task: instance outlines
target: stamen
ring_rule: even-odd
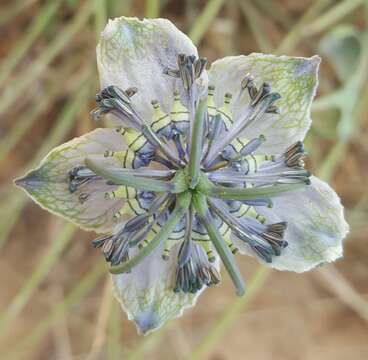
[[[245,200],[241,201],[243,204],[251,206],[265,206],[269,208],[272,208],[273,206],[272,200],[270,199],[257,199],[255,200]]]
[[[184,149],[183,144],[182,145],[180,134],[176,132],[176,130],[173,132],[175,133],[173,136],[173,140],[177,150],[179,158],[184,161],[186,162],[186,153]]]
[[[241,88],[243,89],[247,89],[249,94],[250,98],[253,99],[255,98],[258,92],[257,88],[254,82],[254,77],[252,76],[248,73],[241,82]]]
[[[180,92],[175,90],[172,108],[169,114],[163,112],[157,100],[152,100],[153,119],[143,119],[135,109],[131,97],[138,91],[134,87],[124,91],[113,85],[101,91],[96,97],[98,108],[91,113],[97,121],[105,113],[111,113],[122,119],[122,126],[116,130],[123,137],[128,149],[121,151],[105,150],[104,157],[113,157],[118,166],[111,165],[105,166],[92,159],[85,159],[86,167],[75,168],[70,172],[69,187],[71,192],[96,179],[104,179],[111,188],[105,194],[106,201],[124,198],[124,206],[112,216],[114,220],[124,223],[115,233],[101,237],[93,242],[94,246],[101,248],[106,260],[112,264],[111,273],[128,272],[163,242],[162,260],[169,260],[173,247],[178,250],[174,292],[193,293],[220,282],[220,276],[213,264],[219,255],[236,288],[238,295],[243,295],[245,287],[233,255],[239,251],[231,239],[233,234],[259,257],[267,262],[272,262],[274,256],[280,256],[287,243],[284,239],[287,224],[283,222],[270,224],[258,208],[263,206],[272,207],[272,197],[304,187],[309,181],[309,172],[304,169],[304,150],[302,142],[293,143],[284,153],[275,155],[261,155],[256,152],[266,140],[263,135],[250,139],[244,137],[246,128],[256,121],[262,121],[267,113],[277,114],[279,110],[275,103],[280,97],[266,81],[257,88],[254,78],[248,74],[241,82],[237,102],[246,91],[249,95],[248,104],[238,119],[233,119],[231,108],[232,95],[225,92],[223,105],[216,109],[213,86],[209,86],[207,100],[199,98],[197,79],[202,75],[207,63],[206,59],[184,54],[177,56],[177,69],[165,69],[165,73],[180,80],[176,85]],[[81,204],[89,200],[90,193],[80,192],[78,198]],[[140,249],[136,256],[129,258],[129,251],[135,247]]]
[[[82,204],[83,204],[89,199],[90,195],[89,193],[81,193],[78,197],[79,202]]]
[[[115,115],[118,119],[125,121],[128,126],[133,128],[140,129],[141,123],[137,115],[132,107],[130,97],[134,95],[138,90],[135,88],[130,88],[125,91],[122,90],[116,86],[109,86],[96,95],[96,101],[98,105],[97,109],[92,110],[91,115],[94,120],[99,121],[103,114],[111,113]]]
[[[209,140],[208,141],[206,152],[202,160],[202,163],[205,162],[214,145],[216,140],[220,137],[223,132],[225,127],[224,122],[220,114],[216,114],[214,117],[213,116],[209,125],[209,131],[207,136]],[[210,165],[212,166],[215,164],[211,163]]]
[[[111,235],[103,236],[92,241],[93,246],[96,248],[101,248],[101,249],[106,261],[111,263],[112,265],[116,265],[120,263],[129,259],[128,251],[129,249],[129,241],[128,237],[124,233],[124,227],[115,234]]]
[[[232,98],[232,94],[230,93],[225,93],[224,98],[224,105],[218,109],[217,108],[217,113],[220,114],[225,126],[226,131],[228,131],[232,125],[233,123],[232,115],[230,107],[230,105]]]
[[[178,57],[178,65],[180,77],[183,83],[184,88],[187,92],[191,88],[194,82],[195,78],[195,73],[193,64],[196,57],[192,56],[188,56],[184,54],[179,54]]]
[[[216,269],[208,262],[206,254],[201,245],[194,243],[191,245],[190,256],[186,256],[186,261],[178,265],[176,276],[176,285],[173,292],[195,293],[202,289],[203,285],[208,287],[219,284],[221,280],[220,276]],[[182,252],[187,251],[185,248],[185,244],[184,242],[179,252],[179,258],[183,258]]]
[[[177,77],[181,78],[185,89],[188,91],[193,84],[195,79],[199,78],[203,72],[206,66],[207,62],[207,58],[197,58],[193,55],[179,54],[177,60],[178,70],[167,68],[164,69],[164,73],[170,76]]]
[[[74,193],[76,191],[82,186],[94,181],[102,179],[102,177],[97,175],[92,171],[85,166],[78,166],[74,168],[69,172],[69,189],[70,193]]]
[[[285,160],[286,165],[289,167],[304,167],[304,161],[303,161],[306,155],[306,154],[304,150],[304,146],[302,142],[298,141],[287,149],[284,154]]]
[[[115,86],[108,86],[99,93],[96,96],[96,101],[99,102],[105,99],[111,99],[116,98],[120,99],[127,104],[131,103],[130,97],[137,93],[137,88],[129,88],[125,91],[121,90],[119,87]]]
[[[162,165],[163,165],[169,169],[178,169],[178,167],[171,163],[171,162],[164,158],[159,155],[156,154],[152,159],[152,161],[154,161]]]
[[[253,97],[251,102],[251,106],[254,106],[260,102],[266,95],[270,94],[271,88],[270,84],[266,83],[263,83],[261,87],[254,97]]]
[[[228,210],[224,204],[216,200],[210,200],[211,209],[227,223],[238,238],[248,244],[261,258],[267,262],[272,262],[272,256],[278,256],[281,254],[281,250],[287,246],[287,242],[283,241],[283,238],[286,227],[286,222],[272,224],[270,225],[264,226],[259,223],[251,222],[252,218],[244,217],[238,219],[233,216]]]
[[[114,114],[119,118],[126,122],[125,127],[127,127],[138,130],[139,135],[145,137],[146,140],[154,149],[159,148],[166,157],[176,164],[182,165],[181,160],[176,158],[171,152],[169,147],[159,139],[157,135],[146,122],[145,120],[140,117],[133,107],[127,94],[120,89],[114,86],[105,89],[95,98],[100,106],[91,113],[95,119],[99,119],[102,115],[110,112]],[[135,90],[129,89],[129,94],[133,94]],[[143,151],[151,152],[153,149],[147,149]]]
[[[181,267],[185,265],[189,260],[192,253],[193,248],[192,247],[192,237],[193,225],[194,215],[193,206],[191,205],[188,210],[189,210],[186,216],[186,224],[184,240],[180,248],[178,255],[178,266]]]
[[[167,222],[163,225],[161,229],[149,243],[146,247],[144,247],[138,255],[131,259],[127,262],[119,266],[111,268],[110,272],[114,274],[123,273],[128,271],[138,264],[147,256],[153,252],[161,242],[169,238],[170,235],[182,218],[186,212],[189,207],[191,200],[191,194],[192,193],[188,192],[177,195],[175,207],[169,216]]]
[[[175,128],[179,133],[183,135],[187,135],[188,134],[189,124],[189,112],[187,108],[181,103],[180,98],[179,92],[175,91],[174,94],[174,99],[172,108],[170,114],[170,116]]]
[[[136,87],[131,87],[125,90],[125,94],[130,98],[135,95],[138,91],[138,88]]]
[[[196,79],[200,77],[201,76],[203,72],[206,67],[207,63],[208,62],[206,58],[198,58],[200,59],[196,59],[194,63],[195,73],[195,77]]]
[[[239,156],[232,159],[233,160],[237,160],[242,157],[252,154],[264,143],[266,139],[264,135],[260,135],[260,136],[251,140],[247,143],[244,146],[240,151]]]
[[[212,162],[227,145],[231,143],[235,139],[242,136],[242,134],[247,126],[263,117],[269,107],[276,101],[281,97],[278,93],[267,93],[267,94],[259,98],[255,104],[248,107],[244,112],[243,116],[237,120],[223,138],[219,139],[215,145],[211,148],[205,161],[204,165],[207,169],[211,164]]]
[[[247,74],[243,80],[241,82],[241,88],[243,89],[247,89],[251,100],[251,106],[255,105],[271,91],[271,86],[267,83],[263,83],[260,89],[258,90],[254,82],[254,78],[248,74]],[[280,112],[279,108],[275,105],[270,105],[266,112],[267,113],[279,114]]]

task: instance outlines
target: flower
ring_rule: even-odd
[[[311,123],[310,108],[317,86],[318,57],[305,58],[256,54],[223,58],[213,63],[207,72],[207,60],[199,57],[193,43],[171,23],[165,19],[142,20],[122,17],[108,22],[96,51],[102,91],[96,96],[97,108],[91,112],[97,122],[104,114],[111,118],[114,127],[100,128],[53,149],[36,169],[16,181],[35,201],[48,210],[69,220],[81,227],[103,234],[93,242],[110,264],[115,295],[140,332],[145,333],[158,328],[168,319],[181,315],[184,309],[194,305],[200,293],[205,289],[220,282],[220,262],[227,269],[239,296],[244,293],[244,284],[233,255],[238,252],[254,256],[262,263],[277,269],[302,272],[342,256],[342,241],[348,231],[339,198],[327,184],[311,175],[304,167],[305,152],[302,141]]]

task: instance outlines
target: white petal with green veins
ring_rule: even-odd
[[[288,225],[286,230],[284,240],[288,241],[288,246],[283,250],[281,256],[274,256],[272,263],[265,265],[281,270],[286,270],[298,272],[307,271],[318,265],[336,260],[343,255],[343,247],[342,241],[350,229],[344,218],[343,209],[339,198],[333,189],[326,183],[315,177],[311,177],[312,183],[303,190],[283,195],[273,199],[273,206],[271,209],[263,207],[257,207],[257,211],[265,217],[269,223],[273,223],[281,221],[286,221]],[[236,241],[236,242],[246,254],[251,252]]]
[[[101,35],[101,39],[97,49],[97,60],[100,77],[101,89],[111,85],[116,85],[124,90],[130,87],[138,87],[138,93],[131,99],[137,111],[145,120],[150,121],[153,115],[151,100],[158,100],[164,112],[169,112],[173,98],[173,93],[176,87],[183,88],[180,81],[163,73],[166,68],[177,69],[177,57],[179,53],[198,56],[196,48],[188,37],[180,31],[169,21],[165,19],[143,19],[121,17],[109,21]],[[206,73],[202,77],[206,79]]]
[[[151,331],[156,330],[160,327],[168,320],[182,315],[183,311],[187,308],[194,306],[198,297],[204,290],[205,286],[199,291],[194,294],[181,292],[176,293],[172,290],[175,286],[175,274],[177,266],[177,262],[178,244],[171,248],[169,260],[165,261],[161,258],[164,246],[162,244],[142,262],[132,269],[131,273],[124,274],[112,275],[114,294],[124,310],[127,314],[129,319],[134,321],[139,332],[145,334]],[[219,271],[219,262],[217,261],[215,267]]]
[[[209,84],[215,86],[215,101],[217,106],[221,106],[225,93],[232,93],[234,101],[232,108],[234,120],[239,118],[249,102],[248,90],[245,90],[243,95],[238,101],[238,95],[241,89],[240,82],[248,73],[253,76],[258,89],[264,82],[269,82],[273,91],[280,93],[281,99],[276,102],[281,111],[280,115],[267,114],[261,119],[252,124],[246,129],[245,136],[251,139],[262,134],[266,136],[266,141],[258,150],[262,153],[280,153],[293,143],[303,139],[311,124],[310,111],[311,104],[315,94],[318,83],[317,75],[320,59],[317,55],[309,58],[267,55],[254,53],[247,56],[236,56],[226,57],[213,63],[209,71]]]
[[[83,136],[76,138],[53,149],[41,162],[40,166],[20,179],[16,180],[17,185],[23,188],[40,206],[53,213],[69,220],[83,228],[100,232],[110,232],[113,227],[113,214],[123,206],[123,200],[104,200],[104,192],[114,190],[115,186],[107,185],[105,180],[98,180],[83,186],[73,193],[69,192],[69,171],[78,166],[84,165],[85,158],[93,155],[102,156],[105,150],[117,151],[125,148],[121,136],[112,129],[105,129],[99,128]],[[89,194],[83,203],[79,198],[85,194]]]

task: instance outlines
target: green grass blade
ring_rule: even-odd
[[[155,18],[159,17],[160,9],[160,0],[146,0],[145,7],[145,17],[150,18]]]
[[[91,6],[90,1],[86,1],[83,5],[77,12],[77,14],[71,23],[64,27],[64,31],[60,33],[41,55],[19,75],[17,79],[13,81],[13,86],[6,88],[0,98],[0,117],[8,110],[10,106],[14,104],[26,89],[30,87],[37,77],[39,77],[51,62],[63,49],[72,39],[76,34],[85,24],[89,18],[93,10],[93,6]]]
[[[3,8],[0,13],[0,26],[2,26],[14,18],[33,4],[38,0],[19,0],[15,2],[12,2],[10,6],[7,8]]]
[[[260,50],[263,52],[268,53],[272,51],[272,45],[269,40],[267,35],[263,28],[263,26],[261,23],[262,18],[257,8],[255,8],[249,0],[238,0],[238,3],[246,19]]]
[[[121,322],[121,318],[120,314],[122,310],[121,309],[119,304],[113,296],[110,301],[112,301],[109,320],[108,326],[107,341],[107,360],[118,360],[122,358],[121,335],[121,328],[122,330]]]
[[[267,14],[268,15],[274,20],[282,25],[286,29],[291,27],[293,23],[293,21],[292,17],[288,11],[285,7],[281,6],[276,2],[273,0],[263,0],[261,1],[254,1],[255,5],[260,8],[260,10]]]
[[[27,358],[29,352],[43,337],[47,335],[52,325],[57,323],[58,320],[64,316],[66,311],[70,309],[73,305],[78,304],[86,294],[94,288],[99,280],[106,274],[106,265],[101,261],[96,265],[92,266],[85,276],[81,279],[66,297],[52,309],[50,313],[38,322],[31,332],[20,341],[15,348],[10,349],[7,353],[3,353],[4,358],[13,359]]]
[[[20,192],[15,189],[12,189],[11,193],[5,201],[8,206],[1,208],[0,217],[0,249],[4,245],[10,233],[14,227],[18,220],[20,216],[25,205],[29,199],[25,194]],[[10,214],[12,216],[5,216]]]
[[[174,321],[167,323],[158,331],[154,333],[147,336],[143,339],[140,342],[125,358],[127,360],[138,360],[143,358],[145,354],[150,354],[154,348],[160,344],[170,329],[174,326]]]
[[[304,36],[305,32],[304,33],[306,24],[314,18],[326,7],[334,0],[315,0],[311,6],[307,9],[303,15],[298,21],[286,35],[275,51],[276,53],[281,55],[284,54],[288,54]]]
[[[25,34],[15,45],[13,49],[9,52],[5,60],[1,63],[0,70],[0,88],[2,88],[4,82],[17,65],[22,58],[30,48],[34,42],[39,36],[46,28],[54,17],[61,3],[61,0],[56,0],[56,1],[48,3],[41,9],[39,13],[34,19],[30,27],[26,29]]]
[[[77,88],[80,75],[75,76],[74,72],[75,64],[73,60],[73,64],[67,64],[65,69],[60,70],[59,74],[51,83],[41,100],[37,101],[34,105],[30,106],[30,109],[21,114],[15,123],[5,136],[1,138],[0,147],[0,162],[4,160],[8,154],[12,151],[14,147],[27,132],[27,131],[31,129],[33,124],[38,120],[42,113],[46,112],[54,103],[54,102],[60,94],[74,92]],[[73,78],[73,81],[71,85],[66,84],[66,87],[60,87],[60,80],[65,81],[66,78]]]
[[[196,20],[191,29],[189,33],[189,36],[192,40],[194,44],[198,44],[201,40],[209,27],[216,17],[222,7],[224,3],[224,0],[211,0],[207,2],[205,7],[200,15]]]
[[[86,85],[86,80],[92,76],[92,66],[88,67],[81,73],[80,83],[81,89],[78,91],[76,96],[71,98],[64,108],[56,121],[56,124],[39,150],[36,155],[25,167],[21,172],[24,172],[30,168],[35,167],[38,163],[49,150],[60,143],[67,133],[71,130],[75,123],[75,117],[82,111],[84,111],[88,101],[88,96],[89,92],[88,83]],[[15,214],[10,214],[13,216],[0,216],[0,247],[4,244],[8,236],[16,222],[27,200],[24,194],[15,188],[11,187],[7,202],[10,208],[14,208]],[[9,209],[5,209],[4,215],[10,215]]]
[[[33,272],[12,301],[8,307],[0,316],[0,334],[2,334],[6,331],[11,329],[11,324],[17,317],[22,310],[29,301],[34,292],[45,278],[48,274],[53,266],[59,258],[61,254],[71,240],[76,230],[75,226],[69,223],[64,225],[59,234],[55,239],[53,239],[48,249]]]
[[[312,36],[325,30],[346,16],[350,13],[355,10],[364,3],[364,0],[346,0],[337,4],[331,9],[323,14],[308,25],[304,30],[308,36]]]
[[[246,308],[258,293],[271,271],[267,268],[260,266],[256,272],[252,276],[248,282],[248,286],[246,295],[238,298],[228,306],[224,312],[214,324],[207,336],[203,338],[198,346],[185,360],[197,360],[206,359],[217,345],[222,342],[220,340],[226,335],[227,331],[238,318],[240,314],[246,310]]]
[[[101,32],[104,28],[107,22],[107,17],[108,19],[107,12],[107,7],[106,0],[94,0],[94,17],[95,27],[97,42],[99,41]]]

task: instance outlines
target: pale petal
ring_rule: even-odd
[[[53,213],[59,215],[88,230],[94,230],[98,232],[107,232],[112,230],[113,224],[113,214],[120,209],[123,204],[122,200],[105,200],[104,195],[106,191],[114,190],[114,186],[107,185],[105,180],[98,180],[84,185],[72,194],[69,190],[69,171],[77,166],[84,165],[85,158],[93,155],[102,157],[105,150],[117,151],[124,150],[125,146],[120,135],[112,129],[105,129],[99,128],[83,136],[74,139],[53,149],[41,162],[39,167],[31,171],[22,178],[16,180],[16,184],[25,190],[40,206]],[[80,201],[80,194],[89,194],[88,198],[84,201]]]
[[[121,17],[109,21],[101,35],[101,40],[97,48],[97,60],[100,77],[101,89],[111,85],[115,85],[123,89],[131,87],[138,87],[138,93],[131,99],[138,113],[148,121],[152,118],[151,100],[158,100],[164,112],[169,112],[172,102],[174,90],[180,85],[180,81],[163,73],[166,68],[177,69],[177,55],[181,53],[198,56],[196,48],[188,37],[180,31],[169,21],[165,19],[147,19],[141,20],[134,18]]]
[[[175,278],[177,259],[178,245],[174,246],[171,251],[169,260],[163,261],[161,257],[164,245],[160,245],[157,249],[134,268],[130,273],[126,274],[112,275],[114,294],[124,310],[127,314],[129,319],[135,322],[137,329],[139,333],[146,334],[159,328],[168,320],[182,315],[184,310],[195,305],[198,297],[206,287],[194,294],[186,294],[182,292],[176,293],[172,290],[175,286]],[[217,260],[215,266],[219,272],[219,261]]]
[[[343,209],[339,198],[333,189],[326,183],[315,177],[311,177],[312,184],[302,191],[286,194],[273,200],[274,205],[272,209],[267,209],[263,207],[258,207],[257,211],[266,217],[267,221],[271,223],[282,221],[286,221],[288,225],[285,238],[289,245],[283,250],[281,256],[274,256],[272,263],[265,265],[281,270],[286,270],[298,272],[308,271],[312,268],[321,264],[334,261],[343,255],[343,240],[349,231],[349,227],[344,218]],[[249,254],[249,250],[242,246],[242,250]],[[238,240],[237,245],[241,246]]]
[[[318,83],[317,75],[320,59],[317,55],[309,58],[267,55],[254,53],[247,56],[238,56],[226,57],[213,63],[209,71],[209,83],[215,86],[215,102],[217,106],[221,106],[225,93],[230,92],[233,96],[232,108],[234,119],[238,119],[249,101],[249,96],[246,90],[242,96],[238,97],[241,87],[241,81],[248,73],[254,77],[257,87],[261,86],[263,82],[270,82],[273,91],[279,92],[282,98],[275,103],[281,108],[281,115],[266,114],[263,118],[250,125],[245,132],[245,136],[250,139],[262,134],[266,136],[266,142],[259,148],[259,152],[266,153],[280,153],[291,144],[303,139],[311,124],[310,111],[311,104],[315,94]]]

